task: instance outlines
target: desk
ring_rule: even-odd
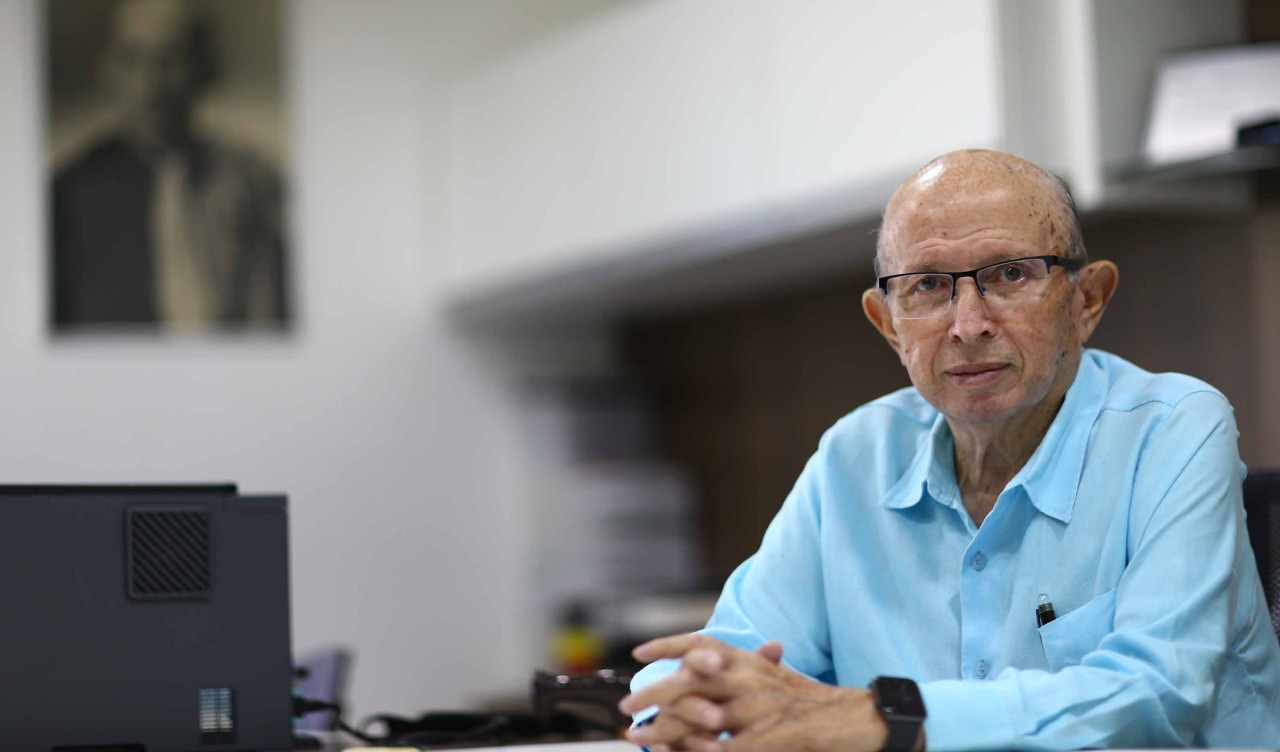
[[[558,743],[497,747],[471,748],[471,752],[628,752],[638,752],[638,748],[628,742],[619,740],[570,743]],[[347,749],[373,751],[394,750],[398,751],[415,748],[393,747],[351,747]]]

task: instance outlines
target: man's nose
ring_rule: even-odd
[[[963,342],[972,342],[984,336],[991,336],[992,328],[985,299],[982,296],[975,280],[965,278],[957,281],[951,306],[953,316],[950,331],[951,336]]]

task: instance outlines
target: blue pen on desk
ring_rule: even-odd
[[[1056,618],[1053,606],[1046,594],[1042,593],[1037,598],[1036,617],[1038,627],[1042,627],[1051,622]]]

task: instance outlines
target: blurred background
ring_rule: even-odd
[[[1178,370],[1208,379],[1231,398],[1239,418],[1242,456],[1253,467],[1280,466],[1280,145],[1235,146],[1235,128],[1280,117],[1258,93],[1260,107],[1233,124],[1226,145],[1171,158],[1149,148],[1159,75],[1187,51],[1270,50],[1280,40],[1280,3],[1275,0],[294,0],[280,4],[278,82],[241,70],[227,80],[254,85],[208,93],[285,174],[293,323],[287,333],[52,336],[48,316],[51,79],[68,91],[90,92],[71,47],[50,57],[46,4],[37,0],[0,3],[0,476],[7,482],[235,481],[248,491],[285,491],[291,500],[294,646],[299,653],[343,645],[354,653],[347,715],[494,706],[525,695],[533,668],[624,666],[626,650],[640,638],[696,627],[708,615],[718,585],[750,553],[824,429],[843,413],[908,381],[892,353],[861,318],[880,209],[900,180],[937,154],[960,147],[995,147],[1021,154],[1064,176],[1078,200],[1092,256],[1116,259],[1122,282],[1094,343],[1152,370]],[[105,24],[90,1],[62,4],[71,24]],[[260,49],[253,34],[228,41],[241,49]],[[1169,85],[1199,102],[1185,78]]]

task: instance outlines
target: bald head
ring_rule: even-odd
[[[1015,446],[1028,458],[1052,421],[1077,373],[1085,344],[1099,322],[1118,282],[1118,268],[1111,261],[1038,265],[1028,260],[1047,256],[1066,257],[1083,262],[1084,250],[1069,194],[1058,179],[1030,162],[1002,152],[972,150],[949,153],[924,166],[901,186],[887,205],[878,245],[880,275],[920,275],[863,291],[863,313],[899,356],[921,396],[945,416],[961,457],[960,445]]]
[[[876,275],[887,273],[885,265],[892,253],[903,241],[904,219],[918,221],[933,216],[942,217],[962,205],[962,198],[969,195],[984,195],[1008,202],[1010,208],[1043,222],[1051,246],[1043,251],[1087,263],[1087,256],[1074,205],[1066,185],[1053,174],[1028,161],[1007,153],[990,150],[969,149],[948,153],[929,162],[904,182],[895,193],[886,207],[877,241]]]

